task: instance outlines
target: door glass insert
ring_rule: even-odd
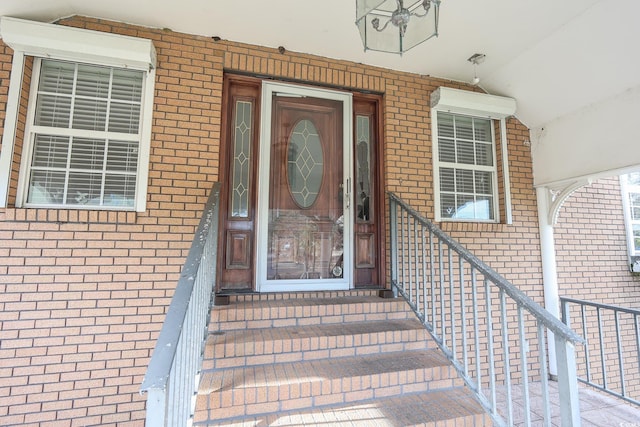
[[[296,203],[302,208],[309,208],[315,203],[322,183],[323,175],[323,152],[318,133],[313,123],[309,120],[302,120],[295,127],[293,131],[289,142],[288,159],[288,174],[289,188]]]

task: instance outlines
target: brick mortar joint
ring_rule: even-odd
[[[108,211],[58,209],[36,208],[2,208],[0,211],[0,222],[29,223],[38,222],[78,224],[125,224],[136,225],[138,222],[138,213],[130,211]]]

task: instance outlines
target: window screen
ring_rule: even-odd
[[[96,206],[134,208],[139,152],[142,96],[144,72],[52,60],[42,60],[37,87],[35,109],[30,130],[30,136],[33,147],[30,165],[27,204],[63,206]]]
[[[437,176],[439,187],[439,212],[442,219],[480,220],[490,221],[496,220],[496,170],[494,156],[494,141],[491,120],[447,113],[437,112]]]

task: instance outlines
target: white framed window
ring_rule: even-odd
[[[433,116],[434,150],[434,170],[436,221],[473,221],[498,222],[498,192],[494,125],[491,119],[434,110]]]
[[[627,241],[631,270],[635,272],[640,272],[640,172],[623,175],[620,178],[623,204],[626,228]]]
[[[7,207],[13,167],[16,130],[22,104],[21,93],[24,77],[29,75],[31,82],[15,203],[17,207],[77,208],[145,211],[146,200],[156,63],[156,52],[152,40],[0,16],[0,38],[14,50],[0,157],[0,207]],[[33,67],[26,67],[26,57],[33,57]]]
[[[135,206],[140,153],[143,91],[146,75],[142,71],[48,59],[36,59],[29,106],[27,128],[25,134],[29,154],[24,169],[22,187],[25,206],[86,207],[120,208],[132,210]]]

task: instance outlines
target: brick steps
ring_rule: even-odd
[[[229,330],[235,330],[278,327],[344,323],[350,322],[406,319],[415,317],[412,312],[408,311],[405,302],[397,299],[389,300],[381,299],[374,295],[354,296],[320,298],[314,297],[306,299],[297,298],[293,299],[256,300],[232,302],[230,305],[217,307],[213,312],[209,328],[210,332]]]
[[[436,350],[412,351],[362,356],[236,368],[213,372],[204,372],[199,392],[209,394],[207,405],[210,419],[261,414],[334,404],[338,404],[428,390],[432,388],[449,388],[462,385],[461,380],[457,380],[447,360]]]
[[[383,352],[423,349],[430,345],[435,348],[422,324],[416,319],[401,319],[384,321],[325,324],[314,326],[298,326],[275,328],[251,329],[235,331],[215,332],[209,335],[205,348],[203,370],[216,369],[256,364],[276,363],[360,355]]]
[[[403,300],[377,298],[375,294],[360,291],[355,294],[320,293],[234,296],[229,305],[214,307],[196,405],[194,426],[217,425],[263,425],[267,419],[279,426],[285,416],[294,425],[395,425],[490,425],[488,418],[466,390],[450,364],[434,344]],[[365,423],[373,415],[380,419],[373,423]],[[406,424],[398,424],[398,419],[406,419]]]
[[[264,415],[243,417],[242,419],[233,419],[219,420],[216,425],[225,427],[272,426],[349,426],[368,427],[372,426],[383,427],[414,426],[439,427],[460,426],[468,427],[492,425],[487,417],[478,411],[477,405],[468,391],[463,388],[408,394],[401,396],[394,396],[345,404],[316,407],[311,410],[306,409],[280,412]]]

